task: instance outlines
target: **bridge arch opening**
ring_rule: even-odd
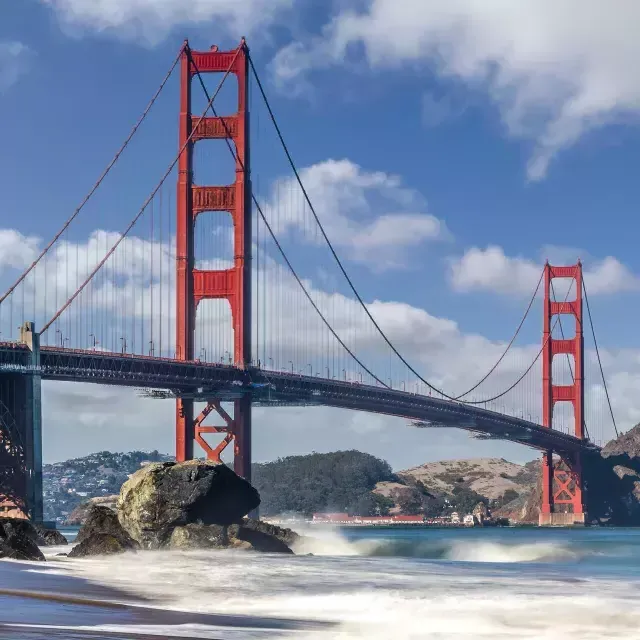
[[[563,354],[554,354],[552,361],[552,371],[553,381],[555,385],[566,385],[568,386],[573,384],[576,371],[575,354]]]
[[[193,154],[193,183],[197,186],[206,186],[211,185],[226,186],[234,183],[236,175],[236,168],[234,158],[228,148],[227,143],[224,139],[204,139],[195,143]],[[231,142],[232,148],[235,154],[235,145]]]
[[[195,358],[207,363],[233,364],[234,350],[234,334],[231,307],[227,299],[207,299],[200,302],[196,310],[195,333]]]
[[[233,266],[234,254],[234,226],[231,213],[224,211],[210,212],[206,211],[197,216],[194,228],[194,250],[195,268],[202,270],[219,270],[228,269]]]
[[[225,73],[210,72],[199,74],[206,88],[209,98],[205,94],[198,76],[194,75],[192,79],[191,111],[195,118],[200,118],[207,107],[210,98],[214,96]],[[237,76],[233,73],[229,73],[217,94],[213,103],[213,107],[217,116],[228,116],[236,114],[238,110],[239,85]],[[213,118],[214,114],[210,108],[206,116]]]
[[[576,318],[571,314],[567,314],[563,313],[553,316],[552,321],[552,330],[551,335],[554,340],[570,340],[575,338],[576,334]]]

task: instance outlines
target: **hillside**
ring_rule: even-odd
[[[114,453],[103,451],[84,457],[56,463],[43,465],[43,478],[44,516],[47,521],[55,521],[62,524],[76,507],[90,498],[117,494],[124,481],[133,473],[143,465],[149,462],[172,460],[172,457],[155,451],[150,452],[136,451],[125,453]]]
[[[519,495],[529,493],[537,480],[537,476],[532,468],[532,463],[521,465],[509,462],[503,459],[491,458],[478,458],[480,459],[457,460],[433,462],[398,472],[397,475],[408,483],[420,481],[430,492],[452,495],[456,486],[470,489],[492,500],[500,499],[509,489]]]
[[[287,457],[267,463],[252,464],[253,483],[261,494],[261,515],[268,516],[293,513],[309,516],[316,512],[348,512],[353,515],[372,515],[394,513],[438,516],[457,511],[468,513],[481,501],[495,510],[516,516],[522,509],[522,504],[535,485],[539,474],[539,462],[520,466],[501,459],[479,459],[433,462],[395,473],[386,461],[358,451],[340,451],[331,453]],[[59,522],[82,519],[82,510],[76,508],[92,498],[105,498],[118,493],[123,482],[140,467],[150,462],[172,460],[171,456],[153,452],[134,451],[129,453],[99,452],[86,457],[48,465],[44,467],[45,518]]]

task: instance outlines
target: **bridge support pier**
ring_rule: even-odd
[[[552,452],[548,451],[543,454],[542,467],[542,502],[539,520],[539,526],[561,526],[584,525],[586,521],[586,511],[584,503],[584,496],[582,476],[582,468],[580,454],[576,454],[573,459],[561,458],[554,459]]]
[[[194,459],[194,441],[198,444],[205,453],[208,460],[220,462],[223,451],[233,442],[234,460],[234,469],[236,473],[251,482],[251,396],[247,395],[234,401],[233,417],[222,406],[220,400],[216,399],[209,400],[202,412],[193,420],[193,400],[178,400],[178,424],[185,427],[178,430],[176,445],[176,458],[180,461]],[[222,420],[224,424],[219,426],[211,426],[203,424],[211,413],[216,413]],[[204,436],[208,434],[225,434],[222,440],[217,446],[212,447]],[[187,416],[191,411],[191,419]]]
[[[542,356],[543,387],[542,391],[543,409],[542,413],[543,425],[549,429],[553,428],[553,411],[557,402],[568,402],[573,405],[575,438],[585,439],[584,410],[584,354],[582,296],[582,266],[580,262],[573,266],[565,267],[551,266],[547,261],[544,271],[544,324]],[[563,526],[586,523],[581,454],[577,452],[574,456],[554,457],[552,450],[543,453],[542,468],[542,501],[539,518],[540,526]],[[551,299],[553,278],[571,279],[576,291],[576,299],[560,302]],[[571,338],[553,338],[552,333],[558,319],[552,324],[552,319],[560,314],[571,315],[575,320],[575,336]],[[553,383],[553,356],[566,357],[569,362],[572,384],[557,385]],[[573,355],[573,366],[570,359]]]
[[[27,322],[21,328],[21,342],[29,347],[31,356],[29,366],[31,370],[26,373],[9,373],[0,376],[0,515],[28,517],[37,522],[43,522],[42,455],[42,427],[40,357],[39,335],[35,332],[33,323]]]

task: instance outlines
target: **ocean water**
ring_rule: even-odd
[[[75,560],[55,556],[64,548],[49,548],[47,564],[0,562],[0,638],[217,638],[227,640],[293,638],[302,640],[343,639],[399,640],[432,639],[540,639],[585,640],[611,638],[640,639],[640,530],[595,528],[562,530],[515,529],[309,529],[315,540],[300,547],[294,556],[265,555],[236,551],[144,552],[113,557]]]

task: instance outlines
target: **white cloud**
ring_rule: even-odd
[[[35,258],[39,247],[40,239],[32,236],[27,237],[15,230],[11,229],[0,229],[0,275],[7,269],[13,269],[18,270],[26,268]]]
[[[234,0],[135,0],[39,0],[44,4],[51,7],[66,24],[95,31],[118,30],[119,34],[131,37],[141,37],[148,42],[157,43],[175,27],[181,25],[214,23],[219,35],[226,29],[245,35],[255,33],[257,29],[269,25],[281,11],[292,6],[294,0],[246,0],[242,2]]]
[[[488,291],[508,295],[526,296],[532,294],[540,276],[543,264],[526,258],[507,256],[502,248],[497,246],[488,246],[485,250],[475,247],[468,250],[458,259],[451,261],[450,268],[450,280],[454,289],[461,292],[480,291]],[[628,291],[636,291],[640,289],[640,279],[614,257],[609,256],[601,260],[586,264],[584,268],[584,279],[589,293],[594,295],[613,294]]]
[[[33,53],[27,46],[20,42],[16,41],[0,41],[0,92],[4,91],[16,83],[21,76],[28,70],[31,57]]]
[[[381,172],[369,172],[347,159],[325,161],[300,170],[301,179],[331,242],[348,250],[345,254],[349,259],[367,264],[378,270],[407,266],[407,249],[429,241],[448,237],[445,223],[428,213],[416,212],[426,207],[424,200],[418,193],[403,186],[400,177]],[[298,196],[300,189],[292,178],[277,182],[272,192],[271,202],[264,210],[275,232],[279,235],[291,229],[296,229],[301,240],[310,243],[324,243],[317,231],[309,209]]]
[[[365,0],[359,12],[347,5],[325,26],[321,36],[306,42],[295,42],[281,50],[274,61],[276,80],[285,83],[297,82],[308,70],[347,65],[355,45],[360,45],[370,67],[384,71],[402,65],[427,64],[444,77],[456,79],[474,88],[482,87],[499,108],[504,123],[510,135],[533,140],[536,147],[528,165],[529,179],[543,178],[551,160],[559,151],[572,145],[587,131],[631,115],[637,116],[640,109],[640,82],[634,62],[640,54],[637,26],[640,22],[640,4],[633,0],[618,0],[606,3],[595,0],[523,0],[516,2],[509,0],[450,0],[446,3],[426,2],[422,0]]]

